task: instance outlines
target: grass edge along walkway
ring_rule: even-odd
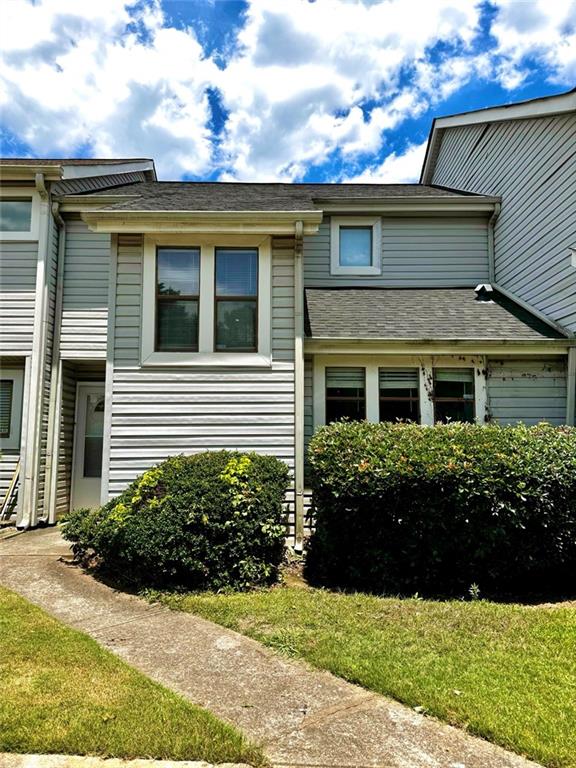
[[[177,610],[192,612],[259,641],[287,655],[301,659],[370,690],[387,695],[513,751],[554,768],[576,767],[576,624],[576,606],[528,606],[458,601],[442,602],[335,593],[300,587],[278,587],[249,593],[188,595],[151,593],[147,596]]]
[[[259,767],[267,764],[260,749],[252,745],[234,728],[199,706],[194,705],[135,670],[86,635],[61,623],[10,590],[0,587],[0,752],[84,755],[125,758],[150,758],[180,760],[202,760],[212,763],[247,763]]]

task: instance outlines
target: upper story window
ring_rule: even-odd
[[[439,422],[456,421],[473,423],[475,419],[474,369],[470,368],[434,369],[434,421]]]
[[[0,381],[0,450],[17,450],[20,445],[20,433],[21,427],[22,405],[23,371],[19,369],[2,369]]]
[[[144,236],[144,248],[141,341],[141,365],[224,366],[271,366],[272,292],[271,242],[270,236],[232,235],[203,235],[154,234]]]
[[[381,240],[381,222],[379,218],[355,217],[331,217],[331,274],[356,276],[373,275],[381,274],[382,249]]]
[[[11,188],[5,187],[0,198],[0,240],[34,240],[38,239],[39,215],[39,198],[37,193],[29,188]]]
[[[217,248],[215,255],[215,351],[256,352],[258,345],[258,329],[257,325],[258,305],[258,249]]]
[[[391,422],[400,421],[412,421],[418,423],[420,419],[419,372],[417,368],[379,368],[379,413],[380,421]]]
[[[156,336],[155,350],[160,351],[198,351],[200,272],[200,248],[180,248],[158,247],[157,252]]]

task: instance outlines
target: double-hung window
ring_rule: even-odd
[[[420,419],[419,384],[419,370],[415,368],[379,368],[379,415],[380,421],[388,422],[403,421],[412,421],[418,423]]]
[[[200,273],[200,248],[180,248],[158,247],[157,252],[156,317],[156,337],[155,350],[160,351],[182,351],[196,352],[198,348]]]
[[[19,369],[1,369],[0,374],[0,450],[17,450],[20,445],[20,438],[22,407],[23,383],[23,371]]]
[[[380,218],[356,217],[332,217],[330,228],[331,274],[338,275],[360,276],[381,274],[382,247],[381,226]]]
[[[215,351],[242,352],[256,352],[258,347],[258,250],[253,248],[216,248],[215,256]]]
[[[474,368],[449,368],[443,369],[435,368],[434,373],[434,421],[439,422],[457,421],[462,422],[474,422],[475,414]]]
[[[353,420],[364,420],[366,416],[366,400],[365,369],[361,367],[326,367],[326,424],[346,418]]]

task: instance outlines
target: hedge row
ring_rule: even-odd
[[[274,457],[221,451],[173,457],[144,473],[120,495],[98,510],[78,509],[69,515],[62,535],[73,544],[73,552],[82,560],[96,557],[100,566],[139,586],[166,586],[193,589],[239,589],[268,584],[275,580],[283,557],[286,528],[284,501],[289,481],[287,465]]]
[[[331,587],[386,593],[441,595],[462,595],[475,583],[485,596],[574,589],[576,576],[576,430],[545,425],[508,427],[453,424],[429,427],[407,424],[372,424],[364,422],[340,422],[318,430],[310,445],[309,456],[312,478],[316,531],[311,541],[307,565],[308,577],[315,583]]]

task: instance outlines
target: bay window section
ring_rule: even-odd
[[[216,352],[256,352],[258,348],[258,248],[215,248],[215,340],[214,347]]]
[[[434,422],[465,422],[474,423],[475,416],[474,368],[434,369]]]
[[[345,418],[353,420],[364,420],[366,416],[366,394],[365,371],[364,367],[327,367],[325,371],[326,391],[326,424]]]
[[[156,271],[156,337],[155,350],[162,352],[198,352],[199,301],[200,285],[200,248],[183,248],[157,247]]]
[[[419,423],[420,419],[419,386],[419,372],[417,368],[380,368],[379,373],[379,418],[381,422],[411,421]]]

